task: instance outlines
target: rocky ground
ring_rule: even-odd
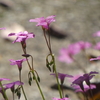
[[[50,87],[56,83],[54,76],[50,76],[50,73],[46,67],[45,62],[46,55],[49,53],[48,49],[47,49],[45,41],[42,32],[41,28],[35,26],[35,23],[31,23],[30,24],[29,19],[33,18],[42,17],[46,17],[52,15],[56,15],[56,22],[51,24],[52,29],[53,27],[53,31],[56,31],[56,35],[51,37],[52,49],[55,55],[56,59],[57,68],[58,72],[60,72],[75,75],[82,72],[81,69],[78,69],[76,64],[74,63],[68,65],[68,64],[63,63],[59,62],[57,58],[59,54],[59,49],[63,47],[67,47],[70,43],[73,43],[80,40],[92,41],[92,34],[97,31],[100,30],[100,11],[99,13],[100,5],[100,0],[0,0],[0,27],[6,27],[8,30],[4,33],[1,30],[0,45],[0,77],[6,78],[10,78],[12,82],[13,81],[18,80],[18,70],[16,66],[11,66],[9,60],[10,59],[21,59],[22,52],[21,47],[19,43],[12,44],[11,41],[8,41],[4,39],[2,33],[5,34],[8,33],[18,31],[26,30],[30,32],[35,32],[33,33],[37,36],[33,39],[31,39],[27,41],[27,49],[29,53],[33,55],[34,59],[34,66],[38,72],[41,78],[41,86],[45,95],[46,99],[51,100],[53,96],[54,97],[59,97],[58,91]],[[37,88],[35,82],[33,82],[31,88],[28,84],[27,78],[28,70],[26,63],[24,63],[22,75],[23,82],[25,83],[25,88],[28,99],[29,100],[37,100],[41,99],[41,97]],[[88,63],[88,65],[86,65],[86,60],[82,53],[76,57],[85,68],[88,72],[92,70],[95,70],[100,71],[100,69],[97,70],[97,67],[93,64]],[[73,100],[78,100],[78,98],[76,94],[70,89],[65,89],[65,94],[69,95],[69,97]],[[70,83],[66,78],[65,85],[69,87],[70,87]],[[11,98],[10,92],[8,90],[9,98]],[[21,100],[24,100],[24,97],[22,95]],[[58,36],[57,34],[60,34],[60,37],[56,37]],[[96,41],[100,40],[96,38]],[[3,100],[2,97],[0,99]],[[64,36],[65,38],[62,37]],[[13,99],[8,99],[11,100]]]

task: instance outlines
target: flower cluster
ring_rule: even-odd
[[[74,86],[75,89],[78,89],[79,92],[79,87],[81,91],[83,91],[83,92],[86,91],[87,87],[85,87],[83,86],[83,82],[86,82],[86,84],[88,85],[88,87],[90,89],[92,88],[92,85],[91,85],[90,80],[95,76],[95,74],[98,74],[98,72],[91,72],[87,74],[85,74],[79,77],[72,82],[72,86],[73,84],[76,84],[76,86]],[[94,85],[93,85],[93,88],[94,88]],[[79,85],[77,86],[77,85]]]
[[[82,50],[84,50],[91,47],[93,45],[91,43],[82,41],[80,41],[69,45],[67,48],[63,48],[60,50],[60,54],[58,58],[59,60],[59,61],[68,63],[72,63],[74,61],[73,56],[77,54]]]

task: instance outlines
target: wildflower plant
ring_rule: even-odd
[[[87,91],[90,90],[91,97],[93,97],[92,90],[92,89],[96,89],[96,87],[93,83],[92,85],[90,81],[96,74],[100,74],[98,72],[94,71],[92,71],[88,73],[86,71],[83,67],[81,67],[79,63],[74,59],[74,55],[75,55],[81,52],[81,51],[85,52],[86,49],[93,47],[97,49],[98,46],[99,49],[99,44],[96,45],[96,46],[92,46],[92,43],[84,41],[79,41],[75,43],[70,44],[67,48],[63,48],[60,50],[60,54],[58,58],[60,62],[70,63],[74,62],[78,63],[78,68],[82,69],[84,73],[83,75],[78,75],[78,77],[76,77],[72,75],[61,73],[57,71],[56,63],[55,59],[55,55],[53,54],[51,42],[50,33],[50,24],[53,22],[55,22],[55,15],[53,15],[45,18],[43,17],[32,19],[29,20],[29,22],[35,22],[37,23],[36,26],[41,26],[43,33],[47,46],[49,53],[46,57],[46,66],[51,73],[50,75],[53,75],[56,79],[57,85],[58,87],[59,97],[52,97],[52,100],[70,100],[70,97],[66,97],[63,90],[63,85],[65,81],[65,78],[70,78],[72,81],[71,87],[76,91],[74,92],[80,92],[84,93],[85,99],[83,100],[89,100],[86,94]],[[47,100],[45,98],[45,93],[44,95],[43,90],[41,87],[40,83],[41,83],[39,74],[35,68],[33,61],[33,56],[29,53],[27,51],[27,40],[30,38],[35,38],[35,34],[31,32],[25,31],[23,32],[15,33],[11,33],[7,36],[9,37],[12,36],[16,36],[16,39],[12,42],[13,44],[17,42],[20,44],[21,44],[23,53],[22,55],[23,59],[16,60],[12,59],[8,60],[10,61],[10,65],[17,65],[19,73],[19,80],[14,82],[11,82],[6,84],[2,84],[2,81],[7,80],[5,81],[10,81],[10,79],[4,78],[0,78],[0,92],[3,96],[4,100],[9,100],[7,94],[6,95],[6,90],[10,89],[12,93],[13,99],[14,100],[15,100],[15,98],[14,93],[15,95],[15,92],[18,97],[19,100],[21,96],[21,93],[23,93],[25,100],[29,100],[27,98],[27,94],[25,93],[24,86],[25,83],[23,83],[22,76],[22,70],[24,61],[26,63],[27,63],[29,69],[28,76],[28,80],[30,87],[34,79],[40,92],[40,94],[43,100]],[[99,55],[97,58],[91,58],[90,61],[95,60],[100,60],[100,59]],[[99,36],[98,33],[96,33],[92,36]],[[31,63],[30,64],[29,58],[31,59]],[[6,28],[0,28],[0,30],[4,29]],[[48,35],[46,34],[49,33]],[[16,87],[17,84],[17,89]],[[84,84],[85,82],[85,86]]]

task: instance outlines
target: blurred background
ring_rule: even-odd
[[[58,72],[75,75],[75,74],[83,72],[81,70],[77,68],[75,63],[69,64],[67,64],[59,62],[57,58],[59,54],[59,50],[63,47],[67,47],[70,43],[72,43],[76,42],[80,40],[87,41],[91,42],[92,36],[92,34],[100,30],[100,0],[0,0],[0,27],[6,27],[6,30],[0,32],[0,78],[10,78],[12,82],[18,80],[18,70],[17,66],[11,66],[9,60],[10,59],[15,59],[15,60],[24,58],[21,55],[23,54],[20,43],[18,43],[12,44],[13,37],[9,42],[7,39],[7,34],[11,33],[12,32],[18,32],[26,30],[30,32],[35,32],[33,33],[37,36],[33,39],[29,39],[27,42],[27,50],[29,54],[33,55],[34,59],[34,66],[38,72],[40,76],[41,80],[41,86],[46,97],[46,99],[50,100],[54,97],[59,97],[58,91],[50,87],[57,83],[56,82],[55,78],[52,76],[50,76],[50,73],[46,67],[45,62],[46,64],[45,60],[46,56],[49,52],[46,45],[41,28],[42,27],[35,27],[36,23],[30,23],[29,20],[32,19],[42,17],[46,17],[52,15],[56,15],[56,22],[51,24],[52,33],[51,36],[52,49],[55,55],[57,67]],[[25,84],[24,85],[28,99],[29,100],[37,100],[41,99],[41,97],[34,81],[33,82],[31,88],[28,84],[28,68],[26,63],[24,62],[23,66],[22,75],[22,79]],[[73,91],[69,89],[65,89],[65,94],[66,94],[74,100],[78,100],[78,99],[76,95]],[[78,55],[78,59],[83,65],[87,70],[91,71],[92,66],[91,68],[88,64],[86,67],[85,58],[81,56],[83,55]],[[70,83],[66,78],[65,83],[65,85],[69,87],[70,87]],[[12,97],[10,91],[7,91],[10,99],[8,100],[13,100],[11,99]],[[23,94],[20,100],[24,100]],[[0,99],[3,100],[2,97],[1,95]],[[96,69],[98,68],[93,68]]]

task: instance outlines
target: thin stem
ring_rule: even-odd
[[[46,41],[47,46],[50,52],[50,54],[52,57],[54,64],[54,70],[56,77],[56,79],[59,91],[60,98],[62,98],[62,93],[60,85],[58,78],[58,74],[56,70],[56,68],[55,59],[51,49],[50,37],[50,33],[48,38],[47,40],[45,29],[43,29],[44,37]],[[49,31],[48,30],[48,32],[49,32]]]
[[[2,93],[5,100],[8,100],[8,98],[5,91],[3,86],[0,80],[0,85],[2,89],[2,92],[4,93]]]
[[[33,70],[32,69],[32,73],[35,79],[35,81],[38,87],[43,100],[45,100],[45,98],[41,89],[38,81]]]
[[[93,97],[93,95],[92,90],[90,85],[89,87],[90,89],[90,93],[92,100],[94,100]]]
[[[85,94],[85,90],[83,93],[85,100],[88,100],[88,97],[86,93]]]
[[[55,70],[56,79],[59,91],[60,98],[63,98],[61,89],[60,84],[58,78],[58,74],[56,70],[56,67],[54,55],[52,53],[52,57],[54,64],[54,72]]]
[[[32,63],[32,70],[34,70],[33,63],[33,57],[31,55]]]
[[[64,93],[63,88],[63,84],[61,84],[62,95],[64,99]]]
[[[22,91],[24,95],[25,99],[26,100],[27,100],[27,99],[23,86],[21,84]],[[21,83],[21,71],[19,71],[19,77]]]
[[[48,43],[48,38],[47,40],[45,29],[43,29],[44,37],[46,41],[47,46],[50,52],[51,55],[52,53],[50,41],[50,34],[49,37],[49,41]]]
[[[32,70],[31,66],[28,60],[26,56],[26,58],[27,60],[26,60],[30,70]]]
[[[43,100],[45,100],[44,96],[39,84],[37,79],[36,78],[35,73],[34,75],[33,63],[33,57],[31,55],[32,59],[32,68],[27,58],[26,56],[26,58],[27,60],[26,60],[29,67],[30,71],[32,71],[32,73],[35,79],[35,81],[37,85],[41,95]],[[27,54],[26,49],[25,51],[22,44],[22,47],[24,54]],[[22,89],[23,91],[23,86]]]
[[[21,44],[24,54],[26,54],[26,49],[23,45],[23,43],[25,43],[26,46],[26,43],[24,42],[21,42]]]
[[[50,29],[48,29],[47,33],[48,31],[48,39],[50,50],[51,48],[51,44],[50,33]],[[52,54],[52,49],[51,52]]]
[[[14,93],[15,92],[12,92],[13,100],[15,100]]]

